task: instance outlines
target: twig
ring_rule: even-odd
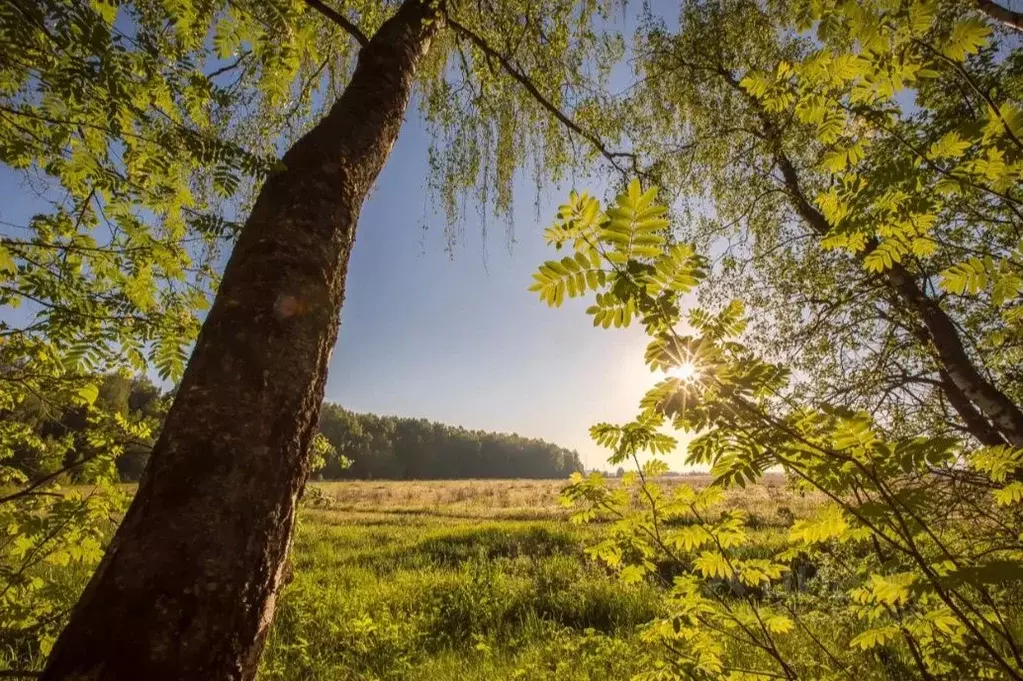
[[[448,15],[446,19],[448,25],[458,33],[466,38],[489,57],[495,59],[508,74],[521,85],[545,109],[570,130],[583,137],[601,153],[621,175],[627,176],[631,173],[645,177],[646,173],[640,170],[638,157],[635,153],[610,150],[596,134],[583,128],[562,111],[538,90],[534,83],[503,55],[493,48],[478,35]],[[631,161],[631,168],[624,168],[619,161],[622,157]]]
[[[91,454],[55,472],[42,477],[21,490],[0,498],[0,504],[6,503],[24,497],[32,495],[34,490],[58,477],[63,474],[81,466],[97,456],[99,454]]]
[[[367,47],[370,41],[355,24],[350,21],[343,15],[320,0],[305,0],[306,4],[335,24],[339,26],[352,36],[359,44],[363,48]]]

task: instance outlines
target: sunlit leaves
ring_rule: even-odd
[[[657,382],[643,398],[639,418],[625,425],[599,424],[590,431],[596,443],[611,450],[610,462],[615,466],[644,451],[670,453],[678,443],[658,430],[666,425],[700,432],[690,443],[689,463],[710,465],[715,484],[701,491],[681,485],[670,496],[651,481],[667,467],[657,458],[641,467],[642,475],[625,475],[618,489],[611,490],[600,476],[576,477],[564,493],[577,521],[613,519],[610,535],[587,551],[632,583],[653,578],[653,556],[683,562],[688,577],[676,578],[672,615],[649,629],[676,640],[699,640],[707,621],[726,628],[761,627],[773,636],[797,635],[794,619],[750,600],[744,610],[725,610],[692,590],[699,582],[740,595],[743,589],[765,589],[785,579],[804,552],[827,551],[829,546],[917,546],[921,531],[916,513],[930,513],[926,488],[911,481],[953,465],[965,454],[954,438],[920,437],[887,442],[869,414],[841,408],[805,409],[776,422],[761,409],[787,384],[785,370],[760,360],[738,342],[746,323],[743,305],[735,303],[717,312],[692,307],[687,318],[696,335],[678,335],[670,322],[647,326],[652,338],[645,357],[651,367],[667,371],[686,363],[701,367],[700,379],[690,383],[670,376]],[[796,520],[786,536],[790,545],[765,558],[743,556],[738,552],[748,544],[747,515],[736,511],[720,511],[721,490],[758,481],[774,465],[796,473],[808,489],[822,489],[835,496],[836,503],[818,505],[811,516]],[[871,625],[849,638],[850,651],[868,651],[896,640],[884,608],[906,608],[926,600],[937,579],[943,586],[994,579],[998,562],[972,568],[934,567],[922,574],[911,562],[903,572],[859,572],[858,585],[850,589],[851,610]],[[1020,467],[1019,451],[999,446],[965,453],[969,467],[1001,485],[991,492],[992,503],[1010,508],[1023,501],[1023,485],[1009,477]],[[941,609],[915,616],[904,626],[926,646],[958,646],[965,625],[962,618]],[[608,284],[589,313],[598,315],[641,298],[632,287]],[[686,659],[720,664],[721,652]],[[867,498],[852,504],[846,497],[853,489]],[[915,515],[910,521],[902,520],[906,508]],[[681,527],[664,525],[684,519]],[[655,305],[648,314],[662,314]]]
[[[869,650],[884,645],[889,641],[895,639],[899,634],[899,630],[897,626],[891,625],[891,626],[869,629],[863,632],[854,637],[850,644],[863,650]]]
[[[968,461],[973,468],[985,474],[992,480],[996,482],[1005,482],[1008,476],[1023,465],[1023,450],[1016,449],[1006,446],[993,446],[975,450],[968,455]]]
[[[646,452],[654,454],[664,454],[673,451],[677,445],[677,441],[674,437],[657,431],[655,423],[636,421],[620,426],[604,423],[593,426],[590,430],[590,434],[596,443],[613,451],[610,462],[617,464],[641,452]]]
[[[999,506],[1007,506],[1017,504],[1023,501],[1023,482],[1018,481],[1014,481],[1004,487],[997,489],[993,492],[993,496],[996,502]]]
[[[601,212],[599,202],[588,194],[572,192],[567,203],[561,206],[556,223],[545,231],[545,239],[557,249],[570,243],[575,255],[546,261],[533,276],[532,290],[551,307],[558,307],[567,299],[594,293],[594,303],[587,308],[595,326],[620,328],[629,326],[634,318],[640,318],[645,325],[665,325],[665,312],[672,309],[671,298],[691,290],[705,275],[705,260],[697,255],[691,246],[682,244],[667,245],[668,222],[663,217],[667,209],[654,202],[657,193],[655,189],[642,190],[638,182],[634,180],[605,212]]]
[[[945,270],[942,274],[941,284],[944,289],[952,293],[962,294],[966,293],[971,294],[979,293],[987,284],[987,274],[985,262],[977,258],[972,258],[966,261],[957,264]]]
[[[730,577],[733,573],[732,567],[723,555],[717,552],[709,551],[704,551],[694,561],[694,567],[704,578],[720,578],[724,579]]]
[[[671,532],[666,535],[665,541],[678,550],[686,552],[692,552],[714,542],[714,536],[704,528],[698,525],[691,525]]]
[[[1015,384],[1023,275],[1018,231],[1020,150],[1013,137],[1021,121],[1014,99],[1014,47],[995,43],[989,24],[974,9],[931,1],[797,2],[728,6],[710,17],[701,3],[686,4],[676,38],[655,30],[647,45],[660,53],[644,74],[672,83],[649,86],[652,124],[683,128],[696,151],[675,179],[700,199],[685,206],[699,217],[682,232],[715,250],[712,290],[697,309],[644,267],[658,260],[635,256],[614,271],[595,311],[635,300],[648,334],[646,362],[656,373],[639,406],[642,419],[692,434],[685,463],[712,471],[712,487],[732,494],[771,471],[784,471],[788,486],[815,498],[810,509],[792,513],[772,545],[749,547],[750,522],[732,534],[723,525],[737,521],[723,505],[689,509],[695,490],[647,497],[637,480],[622,480],[628,495],[601,500],[618,560],[626,563],[636,542],[643,562],[654,552],[676,574],[669,615],[651,626],[650,640],[672,647],[666,658],[681,677],[702,663],[715,670],[767,660],[772,678],[827,678],[832,660],[789,660],[799,671],[771,666],[770,647],[742,637],[746,626],[759,637],[805,635],[801,625],[820,626],[836,657],[858,676],[883,656],[926,678],[992,677],[1015,665],[1007,641],[1019,638],[1013,624],[999,623],[994,609],[1012,608],[1014,564],[1022,558],[1018,513],[1022,498],[1020,453],[1012,447],[979,448],[962,438],[962,416],[941,386],[943,366],[912,306],[894,296],[889,282],[915,282],[925,299],[952,319],[981,372],[990,370],[1011,401],[1019,401]],[[594,434],[620,462],[625,429],[607,426]],[[726,305],[738,281],[744,298],[763,304],[748,327],[741,305]],[[628,248],[628,213],[620,213],[608,250]],[[743,642],[725,651],[710,648],[708,631],[726,631]],[[700,365],[699,380],[681,381],[670,372],[683,364]],[[796,386],[785,368],[766,361],[778,355],[797,358]],[[790,625],[769,625],[779,602],[791,609]],[[813,36],[791,40],[791,11]],[[786,578],[800,584],[793,594],[778,587]],[[967,641],[967,635],[992,646],[984,653]],[[724,35],[736,54],[717,49]],[[781,190],[778,206],[764,199]],[[811,633],[803,645],[816,651]]]
[[[623,303],[620,299],[610,294],[597,293],[595,297],[595,304],[587,308],[587,314],[593,315],[593,325],[608,328],[612,326],[620,328],[629,326],[635,313],[635,305],[632,299],[627,300]]]
[[[906,604],[910,599],[912,585],[920,579],[914,571],[894,574],[884,575],[872,574],[867,585],[858,591],[854,598],[864,601],[893,606]]]
[[[566,204],[561,205],[558,211],[556,222],[545,230],[544,237],[549,244],[559,248],[566,243],[571,242],[574,250],[588,253],[596,248],[596,230],[606,218],[601,211],[599,201],[585,192],[581,194],[572,191]]]
[[[942,54],[955,61],[964,61],[967,56],[974,54],[987,44],[992,31],[988,23],[979,17],[968,17],[957,22],[947,40],[941,47]]]
[[[99,393],[99,387],[94,383],[88,383],[79,388],[77,396],[85,406],[91,406],[97,398]]]
[[[833,437],[834,446],[838,450],[852,450],[858,452],[863,452],[869,449],[878,442],[878,438],[873,429],[873,425],[868,415],[862,414],[856,416],[839,419]]]
[[[936,160],[962,157],[971,146],[972,142],[963,138],[958,131],[954,130],[945,134],[937,141],[932,144],[928,150],[928,158]]]
[[[812,544],[824,542],[842,537],[849,527],[844,514],[837,506],[830,505],[816,513],[812,520],[798,521],[790,531],[790,535],[793,540],[808,544]]]
[[[705,275],[703,259],[698,257],[693,248],[686,244],[676,244],[667,248],[663,254],[656,258],[653,264],[653,272],[648,273],[645,279],[649,295],[657,295],[666,289],[674,293],[686,293],[693,289]]]
[[[990,301],[997,307],[1018,294],[1019,264],[1014,259],[988,256],[985,260],[932,238],[937,225],[944,229],[951,218],[941,197],[965,196],[972,203],[992,199],[1009,222],[1019,203],[1019,139],[1014,130],[1023,124],[1018,107],[1003,93],[982,91],[970,61],[990,47],[993,35],[991,24],[980,15],[949,13],[932,1],[916,0],[898,5],[884,2],[844,3],[799,3],[798,17],[815,17],[801,28],[817,27],[818,47],[799,60],[779,59],[775,71],[753,70],[740,83],[766,113],[793,116],[814,130],[818,168],[835,178],[815,199],[833,229],[821,243],[825,249],[843,249],[860,257],[867,271],[880,274],[897,266],[915,268],[914,259],[941,258],[943,290],[961,295],[977,296],[986,291],[993,270],[1005,277]],[[925,114],[906,104],[905,95],[917,88],[929,93],[932,80],[940,80],[946,89],[970,87],[975,107],[962,119],[947,111],[929,110],[939,100],[927,93],[922,100]]]
[[[597,290],[607,282],[607,272],[600,268],[599,256],[594,250],[591,257],[578,252],[575,257],[567,256],[559,260],[547,260],[534,275],[534,283],[529,289],[538,293],[542,301],[553,307],[559,307],[567,297],[578,297],[592,290]]]
[[[793,621],[787,616],[774,614],[769,616],[764,619],[764,624],[767,630],[775,634],[785,634],[791,632],[795,626]]]

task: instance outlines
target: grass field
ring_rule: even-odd
[[[602,528],[572,525],[557,501],[562,481],[367,482],[316,483],[307,493],[293,554],[293,580],[282,596],[262,664],[261,679],[408,679],[412,680],[539,679],[623,679],[639,671],[643,663],[637,639],[637,628],[658,613],[658,587],[647,584],[626,586],[586,557],[583,550]],[[730,497],[729,504],[746,508],[765,537],[779,533],[810,499],[790,498],[776,479]],[[668,484],[706,484],[706,478],[671,479]]]

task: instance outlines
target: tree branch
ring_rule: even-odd
[[[251,51],[245,51],[233,62],[215,70],[208,74],[206,74],[207,79],[212,80],[217,77],[237,68],[251,55]]]
[[[992,0],[976,0],[976,4],[980,10],[993,19],[1015,30],[1023,32],[1023,13],[1019,12],[1003,7]]]
[[[321,0],[305,0],[306,4],[329,20],[342,28],[354,38],[363,49],[369,45],[369,40],[355,24],[350,21],[343,15],[326,4]]]
[[[43,494],[34,491],[43,485],[66,473],[83,465],[99,455],[95,453],[86,456],[79,460],[62,468],[55,472],[44,476],[31,483],[23,489],[0,498],[0,504],[7,503],[24,497]]]
[[[598,136],[592,132],[584,129],[541,93],[533,82],[503,55],[493,48],[478,35],[448,15],[446,19],[448,25],[458,34],[466,38],[486,55],[498,61],[504,71],[520,84],[537,102],[567,128],[585,139],[610,162],[617,171],[624,176],[633,174],[642,176],[646,175],[639,167],[639,159],[635,153],[610,150]],[[618,160],[624,158],[630,159],[631,168],[624,168]]]

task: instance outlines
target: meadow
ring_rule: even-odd
[[[577,525],[569,522],[569,511],[557,503],[563,481],[485,481],[326,482],[309,485],[295,541],[290,582],[281,598],[258,678],[300,680],[354,679],[466,680],[475,679],[627,679],[645,668],[640,628],[659,613],[663,586],[654,580],[628,586],[584,552],[603,530],[601,524]],[[744,508],[765,542],[777,537],[816,500],[794,497],[783,488],[783,480],[768,476],[766,483],[731,494],[724,505]],[[663,480],[666,485],[706,485],[707,477],[691,476]]]

